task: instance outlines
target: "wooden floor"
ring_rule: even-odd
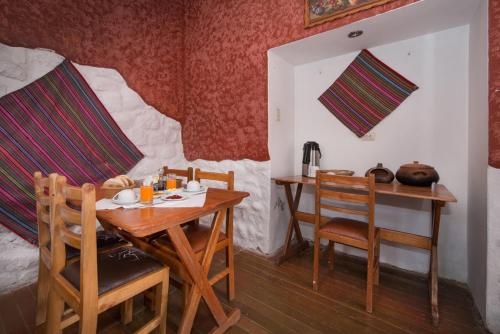
[[[312,275],[312,258],[310,249],[301,256],[277,266],[269,259],[246,252],[237,252],[236,257],[236,300],[230,304],[226,301],[222,282],[217,288],[217,293],[222,299],[225,308],[239,307],[243,315],[237,326],[230,329],[228,333],[402,333],[488,333],[483,327],[470,295],[464,287],[441,280],[439,288],[441,323],[437,329],[431,326],[427,284],[422,277],[389,268],[381,269],[380,286],[375,289],[374,311],[371,315],[365,312],[365,264],[360,260],[340,255],[336,257],[334,272],[327,271],[325,260],[321,263],[319,293],[314,293],[311,287]],[[9,295],[0,296],[0,333],[34,333],[35,286],[29,286]],[[152,315],[143,307],[142,296],[135,300],[135,311],[134,322],[126,327],[120,324],[118,308],[114,308],[99,317],[99,333],[130,333]],[[175,332],[181,315],[180,294],[175,288],[171,288],[168,313],[168,325],[171,332]],[[215,325],[206,308],[202,303],[193,328],[193,333],[207,333]],[[66,329],[65,333],[77,333],[77,326]],[[220,265],[222,259],[217,256],[215,266]]]

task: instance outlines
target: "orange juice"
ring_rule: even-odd
[[[176,175],[174,174],[169,174],[167,175],[166,188],[168,190],[172,190],[176,189]]]
[[[140,202],[146,204],[151,204],[153,201],[153,187],[152,185],[146,186],[142,185],[140,188]]]

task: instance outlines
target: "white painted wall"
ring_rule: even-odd
[[[343,71],[356,56],[357,52],[295,67],[295,158],[290,161],[295,167],[294,174],[301,174],[300,160],[302,144],[310,139],[319,142],[323,155],[320,166],[325,169],[351,169],[361,176],[366,170],[380,162],[395,172],[401,164],[417,160],[434,166],[440,174],[442,181],[458,199],[458,203],[449,205],[443,210],[439,251],[440,263],[439,272],[442,277],[452,278],[462,282],[467,282],[467,181],[468,158],[467,154],[468,84],[468,25],[377,47],[370,49],[376,56],[420,87],[396,110],[372,130],[375,135],[375,141],[362,141],[333,116],[317,99]],[[377,225],[426,235],[430,233],[429,214],[430,206],[429,202],[401,200],[379,196],[376,211]],[[383,244],[381,260],[402,268],[423,272],[428,270],[427,252]],[[313,194],[306,189],[301,205],[301,209],[313,212]],[[312,227],[304,226],[305,235],[312,238]]]
[[[294,160],[294,149],[293,144],[295,135],[294,130],[295,126],[294,97],[295,84],[294,79],[294,68],[291,64],[284,60],[273,51],[268,51],[268,126],[269,130],[268,139],[268,146],[271,159],[271,176],[274,177],[293,174],[294,166],[290,162]],[[277,186],[271,179],[270,184],[271,199],[270,202],[270,214],[266,254],[272,254],[283,245],[287,227],[287,223],[290,216],[285,195],[281,186]]]
[[[468,141],[468,238],[468,268],[469,286],[479,311],[484,319],[486,314],[486,278],[487,256],[487,178],[488,156],[488,20],[488,8],[487,1],[482,1],[474,14],[470,24],[469,45],[469,86]]]
[[[137,179],[155,173],[161,166],[166,165],[175,168],[198,167],[205,170],[224,172],[230,170],[235,171],[235,189],[249,192],[250,196],[235,208],[234,238],[237,245],[244,248],[264,253],[268,247],[270,188],[270,162],[260,162],[249,160],[232,161],[228,160],[218,162],[201,160],[189,162],[184,158],[181,136],[181,125],[176,121],[164,115],[145,103],[137,93],[129,88],[121,75],[113,69],[97,68],[75,64],[111,115],[130,140],[146,155],[127,175]],[[21,88],[50,71],[62,61],[63,57],[49,50],[14,48],[0,43],[0,96]],[[37,276],[38,252],[36,248],[0,225],[0,294],[4,293],[34,282]]]
[[[500,333],[500,244],[500,170],[492,167],[488,167],[487,179],[488,181],[488,195],[487,205],[488,209],[487,220],[487,276],[486,299],[486,324],[489,330],[493,333]]]

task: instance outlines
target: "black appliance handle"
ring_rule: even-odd
[[[303,161],[302,159],[303,164],[308,164],[310,163],[310,159],[311,145],[312,147],[311,142],[306,142],[303,147]]]

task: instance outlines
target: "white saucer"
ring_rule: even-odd
[[[119,205],[130,205],[135,204],[139,202],[139,198],[136,198],[136,200],[129,202],[121,202],[117,200],[111,199],[112,203]]]

